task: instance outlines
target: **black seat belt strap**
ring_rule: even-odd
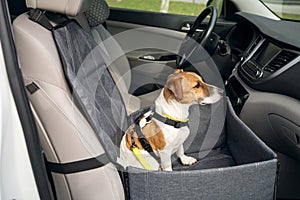
[[[53,177],[50,170],[48,169],[46,163],[47,163],[47,159],[43,150],[42,152],[44,159],[46,169],[48,178],[52,191],[54,198],[55,199],[57,199],[57,196],[54,182]]]
[[[39,24],[45,28],[51,31],[53,28],[52,24],[50,23],[48,19],[45,15],[45,11],[42,11],[38,9],[31,9],[28,14],[29,14],[29,19]]]
[[[106,154],[101,154],[99,156],[83,160],[73,162],[65,163],[55,163],[47,161],[46,166],[51,172],[62,174],[67,174],[80,172],[98,168],[102,167],[110,162],[111,161],[107,158]]]

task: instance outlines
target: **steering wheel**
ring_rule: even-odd
[[[184,66],[187,62],[195,50],[197,49],[198,45],[200,45],[204,48],[210,36],[211,35],[216,23],[218,14],[216,8],[212,6],[209,6],[203,10],[199,15],[195,21],[192,27],[187,33],[181,45],[179,50],[178,55],[176,62],[177,68],[180,68]],[[200,26],[203,21],[207,16],[210,16],[209,22],[205,30],[200,34],[199,35],[196,31]]]

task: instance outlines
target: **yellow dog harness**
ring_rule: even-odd
[[[149,170],[153,170],[152,166],[148,163],[140,151],[138,147],[135,146],[131,148],[132,151],[134,155],[142,166],[143,166],[144,169]]]

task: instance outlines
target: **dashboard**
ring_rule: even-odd
[[[237,26],[233,31],[228,38],[228,42],[232,49],[240,54],[240,62],[238,62],[234,71],[236,72],[236,76],[231,76],[228,82],[227,91],[238,114],[240,112],[249,95],[241,86],[239,82],[243,82],[244,84],[252,89],[259,91],[280,94],[300,100],[300,85],[299,81],[300,75],[300,46],[298,32],[300,36],[300,27],[299,23],[295,29],[295,24],[288,22],[280,22],[262,17],[245,13],[238,13],[239,19]],[[282,27],[288,28],[288,30],[293,30],[298,33],[290,31],[288,35]],[[287,36],[297,35],[298,37],[291,39]],[[235,80],[239,77],[240,81]],[[290,25],[289,29],[287,25]]]
[[[300,100],[300,93],[296,91],[300,91],[300,84],[298,84],[299,76],[294,75],[300,75],[300,62],[300,52],[287,47],[283,45],[278,42],[277,43],[273,41],[267,37],[260,35],[251,44],[246,54],[249,54],[238,68],[238,73],[242,79],[246,83],[251,87],[258,90],[269,92],[273,92],[290,96],[299,100]]]
[[[231,48],[235,49],[232,53],[238,52],[235,56],[239,57],[238,61],[235,66],[232,73],[226,82],[226,93],[239,117],[243,121],[270,147],[276,151],[282,166],[279,172],[279,185],[277,194],[279,198],[286,199],[286,198],[299,199],[300,195],[299,187],[300,183],[300,174],[299,170],[300,164],[300,22],[277,21],[246,13],[238,13],[239,21],[227,40]]]
[[[299,52],[294,51],[287,49],[282,48],[267,39],[265,39],[260,35],[250,47],[251,51],[250,52],[251,54],[241,66],[240,68],[240,74],[251,82],[256,83],[265,81],[275,77],[286,71],[290,67],[294,66],[299,60]]]

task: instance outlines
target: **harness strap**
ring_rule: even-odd
[[[148,141],[143,134],[139,125],[137,123],[134,128],[134,130],[138,136],[139,141],[144,149],[159,163],[160,163],[160,158],[154,153],[152,148]]]
[[[156,112],[154,112],[153,117],[154,118],[164,123],[165,124],[173,126],[175,128],[180,128],[186,126],[188,126],[188,121],[178,121],[171,119],[167,117],[162,116]]]
[[[135,146],[131,148],[131,152],[132,151],[134,155],[142,166],[143,166],[144,169],[149,170],[153,170],[152,166],[149,164],[141,153],[138,147]]]

